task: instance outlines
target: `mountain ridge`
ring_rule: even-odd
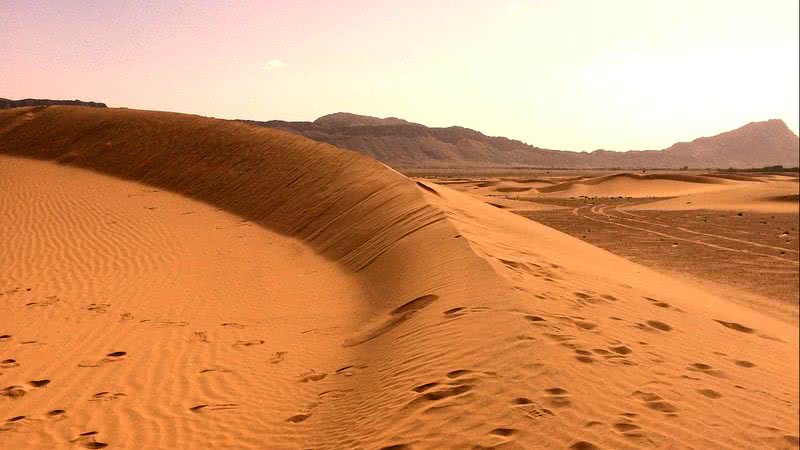
[[[243,120],[248,123],[298,133],[315,140],[358,151],[394,167],[498,166],[502,167],[525,166],[552,168],[678,168],[686,166],[694,168],[750,168],[776,165],[797,166],[800,160],[799,139],[781,119],[752,122],[733,130],[684,142],[678,142],[664,149],[615,151],[600,149],[587,152],[577,152],[543,148],[517,140],[499,136],[489,136],[479,131],[459,126],[431,127],[393,117],[381,118],[340,112],[323,116],[311,122],[269,121]]]
[[[108,108],[105,103],[89,101],[75,100],[36,99],[30,98],[15,100],[4,98],[0,98],[0,109],[6,109],[20,107],[43,106],[61,105],[66,106],[82,106],[100,108]]]

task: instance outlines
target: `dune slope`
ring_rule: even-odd
[[[104,444],[121,448],[672,448],[792,447],[797,445],[798,371],[797,328],[644,268],[548,228],[433,183],[416,183],[365,157],[286,133],[231,122],[169,113],[50,107],[0,111],[0,152],[21,158],[0,157],[0,214],[12,224],[2,229],[0,268],[0,447],[63,448]]]

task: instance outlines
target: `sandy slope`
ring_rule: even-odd
[[[11,335],[0,344],[0,358],[16,360],[0,369],[0,387],[17,386],[26,394],[18,399],[0,397],[1,420],[24,415],[24,419],[0,424],[2,448],[65,448],[83,432],[99,431],[94,439],[118,447],[173,448],[217,442],[231,448],[260,445],[263,436],[273,436],[277,445],[299,445],[303,442],[286,419],[305,412],[308,404],[317,400],[312,383],[298,383],[305,377],[316,378],[353,355],[340,345],[342,329],[350,329],[365,312],[366,297],[356,280],[341,266],[319,256],[301,242],[254,225],[210,206],[132,183],[53,164],[0,158],[0,187],[4,194],[0,209],[5,225],[0,233],[0,274],[0,334]],[[31,386],[31,380],[50,380],[46,387]],[[126,352],[121,358],[107,356],[115,352]],[[269,411],[269,415],[253,415],[253,411]]]
[[[198,117],[149,112],[54,107],[0,112],[0,153],[57,161],[129,180],[122,180],[49,162],[0,157],[0,213],[4,223],[0,245],[0,373],[0,448],[100,448],[99,442],[120,448],[594,448],[682,447],[725,448],[798,446],[798,329],[629,262],[553,230],[430,182],[418,185],[372,160],[284,133]]]

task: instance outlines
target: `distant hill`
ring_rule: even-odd
[[[78,100],[63,100],[41,99],[32,99],[12,100],[4,98],[0,98],[0,109],[5,109],[17,107],[43,106],[56,105],[83,106],[101,108],[106,108],[107,104],[96,102],[90,102]]]
[[[681,142],[662,150],[637,150],[621,152],[598,150],[591,152],[576,152],[545,149],[503,137],[491,137],[471,129],[460,127],[434,128],[396,118],[384,119],[347,113],[336,113],[321,117],[313,122],[260,121],[244,121],[255,125],[281,129],[301,134],[312,139],[361,152],[394,167],[462,167],[491,166],[504,167],[519,166],[557,168],[680,168],[684,166],[695,168],[749,168],[775,165],[796,166],[800,163],[800,151],[798,137],[780,120],[776,119],[748,124],[738,129],[710,137],[703,137],[690,142]]]

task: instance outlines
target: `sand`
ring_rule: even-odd
[[[574,171],[571,178],[561,171],[554,173],[534,173],[516,177],[484,177],[435,178],[430,180],[466,193],[491,205],[544,224],[631,260],[701,285],[702,289],[718,290],[716,284],[722,284],[726,296],[740,300],[768,314],[797,323],[800,280],[798,253],[800,218],[797,199],[799,186],[797,175],[752,173],[657,172],[653,174]],[[730,295],[730,286],[744,290]]]
[[[285,133],[229,122],[170,113],[52,107],[0,111],[0,231],[0,448],[458,448],[793,448],[798,442],[798,325],[731,300],[724,289],[712,292],[625,259],[472,196],[429,181],[417,183],[368,158]]]

